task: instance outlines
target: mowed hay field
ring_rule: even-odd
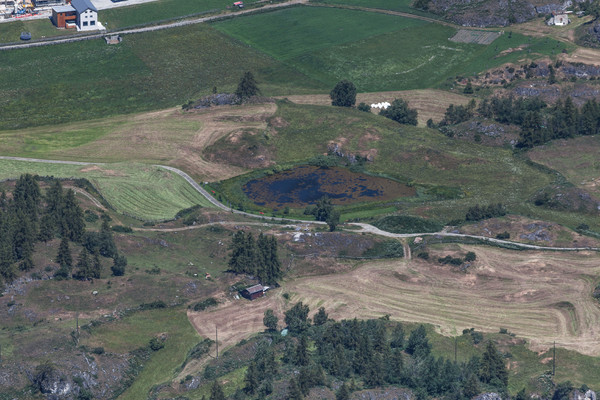
[[[198,204],[209,207],[210,203],[180,176],[158,167],[146,165],[130,163],[103,165],[86,165],[50,164],[46,163],[8,160],[0,160],[0,179],[14,179],[25,173],[43,176],[53,176],[59,178],[84,178],[89,180],[116,211],[139,219],[152,221],[170,219],[181,209],[188,208]]]
[[[301,278],[283,283],[281,288],[270,291],[265,298],[250,302],[243,299],[227,302],[215,309],[202,312],[188,312],[190,319],[201,335],[211,337],[217,324],[222,347],[235,344],[239,340],[263,329],[262,320],[263,312],[268,308],[273,309],[282,321],[282,313],[298,301],[308,304],[313,312],[323,306],[334,319],[355,318],[377,318],[388,314],[395,320],[434,324],[442,334],[450,336],[460,335],[463,329],[472,328],[492,333],[504,328],[528,340],[530,348],[535,351],[546,351],[556,339],[557,346],[592,356],[600,356],[600,341],[597,334],[597,328],[600,321],[600,308],[591,295],[595,282],[593,277],[600,273],[599,257],[597,253],[552,253],[507,251],[495,248],[453,245],[429,249],[431,253],[438,255],[474,251],[478,259],[467,273],[452,271],[449,267],[417,260],[393,260],[360,264],[349,272]],[[561,379],[577,379],[595,372],[582,370],[571,376],[557,376]],[[281,293],[287,293],[292,297],[285,301]]]
[[[183,112],[179,109],[170,109],[109,118],[18,130],[0,132],[0,153],[23,157],[95,162],[135,162],[167,165],[179,168],[201,181],[210,181],[226,179],[244,172],[242,168],[221,163],[209,162],[202,157],[203,149],[225,135],[251,128],[262,130],[266,129],[266,120],[277,110],[274,102],[256,105],[214,107],[206,109]]]
[[[409,107],[416,109],[418,112],[418,120],[419,126],[425,126],[428,119],[432,119],[435,122],[441,121],[444,117],[446,110],[451,104],[460,105],[465,105],[470,101],[469,97],[454,93],[433,89],[424,89],[420,90],[414,90],[368,93],[358,93],[356,99],[356,104],[363,102],[369,105],[386,101],[391,103],[395,99],[400,98],[408,102]],[[297,104],[331,105],[331,99],[329,95],[293,95],[284,97]],[[379,113],[379,109],[375,109],[370,110],[375,113]]]

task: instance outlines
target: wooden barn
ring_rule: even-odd
[[[250,300],[253,300],[260,297],[264,296],[264,294],[269,288],[270,287],[265,287],[260,284],[258,284],[247,288],[242,291],[241,290],[241,295],[246,298]]]

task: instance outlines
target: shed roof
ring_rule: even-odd
[[[62,6],[59,6],[53,7],[53,11],[58,12],[56,13],[73,12],[76,10],[70,5],[66,5]]]
[[[89,9],[93,11],[98,11],[97,9],[90,0],[72,0],[71,4],[79,14]]]
[[[264,287],[260,284],[259,284],[252,286],[245,289],[250,294],[251,294],[264,291]]]

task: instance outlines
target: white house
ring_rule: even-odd
[[[90,0],[72,0],[71,5],[76,11],[77,18],[76,21],[78,31],[96,30],[104,28],[99,24],[98,19],[98,9],[94,6]]]
[[[557,12],[552,12],[552,17],[547,21],[547,25],[564,26],[570,23],[568,16],[571,12],[569,11],[561,11]]]

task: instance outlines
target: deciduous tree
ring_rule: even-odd
[[[349,107],[354,107],[356,100],[356,89],[355,85],[351,82],[347,80],[342,80],[336,84],[330,93],[330,97],[332,101],[332,106]]]

